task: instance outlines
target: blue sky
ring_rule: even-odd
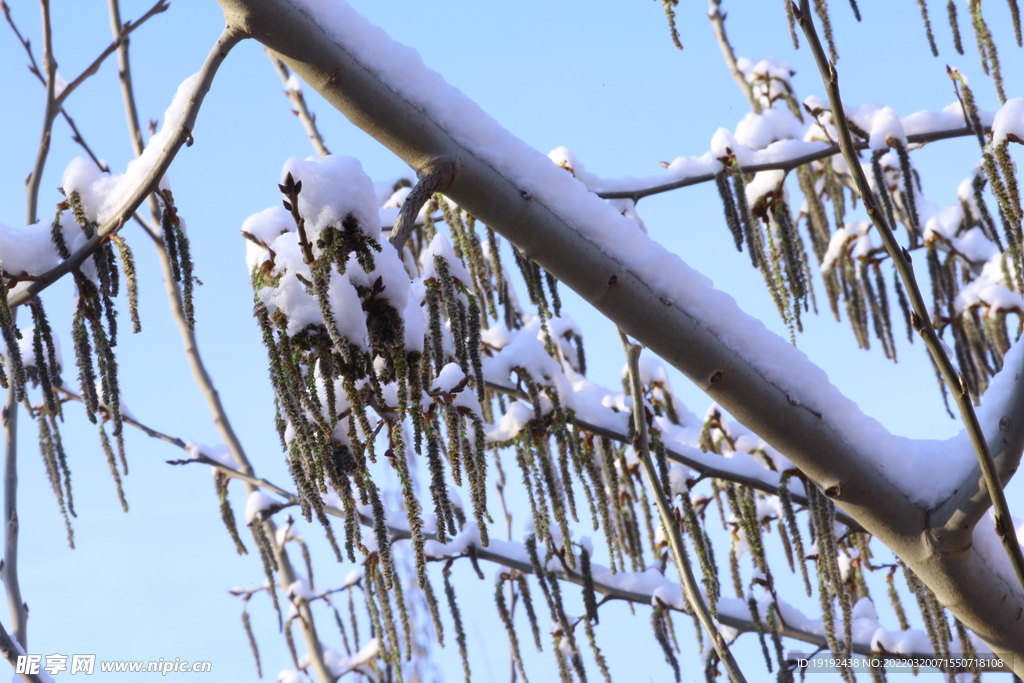
[[[450,1],[353,4],[397,40],[418,49],[425,61],[516,135],[543,152],[565,144],[591,171],[604,176],[652,175],[661,161],[705,152],[717,127],[733,129],[749,108],[724,66],[702,6],[680,8],[677,21],[685,51],[672,47],[659,3],[569,2],[473,3]],[[71,552],[26,419],[20,455],[21,584],[30,608],[29,652],[94,653],[101,659],[211,659],[218,681],[255,679],[231,586],[257,586],[263,579],[257,558],[236,556],[218,518],[212,483],[205,467],[173,468],[163,462],[181,456],[178,450],[131,432],[127,438],[131,473],[124,483],[131,513],[122,514],[92,425],[71,405],[65,435],[74,477],[77,549]],[[243,42],[226,61],[199,118],[193,147],[184,149],[169,174],[180,211],[188,223],[198,278],[197,331],[204,356],[243,442],[261,475],[284,485],[289,479],[277,444],[265,357],[251,313],[252,298],[239,229],[244,218],[280,200],[275,186],[284,160],[313,153],[259,44]],[[931,57],[915,3],[862,8],[864,23],[856,24],[844,2],[832,6],[844,99],[849,103],[883,102],[903,116],[922,109],[938,110],[955,100],[944,66],[951,63],[970,77],[983,109],[999,106],[989,79],[982,76],[964,6],[960,9],[966,56],[954,53],[943,5],[930,3],[940,58]],[[181,354],[152,251],[136,226],[125,228],[140,265],[143,332],[118,346],[126,405],[137,418],[164,432],[212,445],[220,441]],[[901,344],[899,365],[857,348],[848,325],[823,316],[809,321],[797,344],[852,398],[896,433],[943,439],[960,428],[946,417],[923,347]],[[703,185],[645,199],[638,208],[652,235],[733,295],[743,308],[786,336],[758,274],[732,246],[713,186]],[[198,69],[224,23],[216,2],[183,0],[132,35],[132,61],[141,119],[160,118],[180,82]],[[23,67],[25,55],[6,27],[0,27],[0,118],[7,134],[0,138],[0,223],[24,223],[23,180],[32,167],[44,92]],[[762,7],[725,3],[728,29],[738,56],[785,59],[793,65],[798,98],[824,94],[807,50],[792,51],[781,2]],[[89,143],[116,171],[131,158],[113,59],[65,105]],[[671,674],[649,634],[646,610],[612,605],[598,635],[618,680],[666,680]],[[70,81],[111,39],[104,3],[53,0],[54,43],[61,76]],[[505,639],[490,602],[492,568],[484,568],[489,580],[477,587],[470,571],[457,572],[461,596],[473,609],[468,628],[476,681],[506,680]],[[410,174],[407,166],[305,89],[331,151],[356,156],[376,181]],[[914,154],[927,197],[943,205],[955,202],[956,187],[977,160],[977,143],[964,139],[934,144]],[[584,329],[592,380],[615,387],[623,359],[611,325],[571,295],[565,307]],[[1024,93],[1019,55],[1003,4],[984,7],[1002,55],[1008,95]],[[289,663],[266,600],[253,599],[252,611],[267,679]],[[41,217],[50,215],[65,164],[80,152],[59,120],[40,196]],[[53,286],[44,296],[51,319],[66,341],[73,295],[68,282]],[[322,544],[314,541],[319,584],[340,583],[350,566],[335,566]],[[19,1],[11,9],[22,31],[40,48],[38,7]],[[674,388],[691,410],[702,414],[709,399],[677,375]],[[746,635],[738,648],[754,679],[763,671],[755,638]],[[451,681],[462,677],[451,646],[435,660]],[[548,652],[532,664],[536,681],[554,673]],[[125,0],[121,10],[125,21],[144,12],[149,3]],[[680,641],[693,642],[689,622],[677,619]],[[1019,487],[1010,487],[1011,508],[1020,516]],[[314,527],[304,535],[320,540]]]

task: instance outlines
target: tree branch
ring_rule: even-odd
[[[458,174],[458,164],[450,158],[429,159],[417,168],[418,181],[403,203],[398,217],[388,238],[391,243],[400,253],[415,226],[416,218],[422,208],[436,192],[443,192],[449,188]]]
[[[632,189],[603,191],[599,190],[594,193],[605,199],[632,199],[636,202],[645,197],[711,181],[716,177],[714,173],[690,175],[671,182],[637,186]],[[746,165],[741,168],[744,173],[754,173],[771,170],[791,170],[808,163],[843,153],[838,145],[831,145],[814,152],[798,154],[768,163]],[[951,129],[943,129],[907,135],[908,142],[920,144],[948,139],[973,135],[974,133],[969,126]],[[862,150],[868,147],[867,142],[855,142],[855,149]]]
[[[12,636],[23,648],[27,647],[27,608],[21,595],[18,574],[18,556],[19,522],[17,508],[18,477],[17,468],[17,449],[18,399],[14,381],[13,366],[7,374],[11,385],[7,392],[7,398],[2,415],[4,435],[4,493],[3,512],[4,534],[4,554],[3,563],[0,573],[4,584],[11,617]]]
[[[997,531],[1016,574],[1020,587],[1024,590],[1024,558],[1016,534],[997,468],[982,430],[964,379],[953,365],[945,351],[933,325],[914,273],[909,254],[898,242],[882,211],[876,204],[874,196],[855,149],[842,103],[835,66],[827,59],[816,32],[810,10],[809,0],[801,0],[800,10],[794,8],[794,13],[808,41],[827,91],[843,155],[855,180],[866,210],[903,282],[913,311],[912,319],[957,405],[976,454],[985,484],[996,512]],[[962,547],[972,543],[972,526],[953,530],[945,529],[948,544],[958,543]],[[949,545],[938,550],[950,552]]]
[[[951,554],[934,553],[920,542],[928,515],[878,464],[900,446],[829,383],[820,370],[781,339],[764,333],[760,323],[744,315],[730,298],[717,292],[610,208],[539,153],[513,137],[433,72],[404,58],[393,42],[348,8],[320,17],[286,0],[219,0],[230,22],[241,24],[338,109],[415,168],[436,157],[458,159],[461,171],[445,194],[498,233],[666,361],[683,372],[733,416],[779,450],[867,530],[902,558],[964,622],[998,652],[1024,654],[1023,593],[1008,584],[975,547]],[[414,70],[379,69],[382,54]],[[431,79],[432,88],[402,86],[413,76]],[[452,121],[472,120],[472,127],[452,126]]]
[[[298,117],[307,133],[316,152],[321,158],[330,154],[316,125],[315,117],[309,110],[301,89],[294,89],[290,80],[291,73],[285,64],[268,52],[267,55],[285,87],[284,93],[292,103],[295,108],[293,112]]]
[[[116,50],[127,43],[127,37],[150,18],[169,9],[168,0],[158,0],[154,6],[135,22],[129,22],[124,25],[119,32],[115,32],[116,39],[80,74],[74,80],[67,84],[55,100],[55,105],[58,109],[62,107],[63,103],[77,87],[81,85],[87,78],[95,74],[104,61]]]

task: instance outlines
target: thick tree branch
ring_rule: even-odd
[[[866,529],[903,559],[961,619],[998,652],[1024,654],[1024,622],[1017,617],[1024,608],[1024,593],[1009,585],[974,547],[950,554],[937,553],[920,542],[928,514],[876,464],[887,456],[880,441],[892,438],[871,426],[879,438],[868,438],[862,427],[870,423],[824,379],[797,387],[789,384],[778,363],[800,374],[820,372],[780,338],[770,342],[772,360],[767,360],[767,349],[748,348],[744,335],[757,328],[757,339],[769,343],[757,322],[746,318],[747,332],[732,332],[740,323],[725,325],[724,320],[746,319],[732,301],[707,287],[700,302],[687,298],[683,304],[665,297],[666,273],[643,268],[629,253],[662,253],[641,233],[629,234],[630,250],[625,253],[609,234],[587,228],[595,221],[604,230],[614,224],[626,229],[625,219],[582,188],[557,182],[548,159],[509,135],[431,71],[432,87],[407,96],[393,81],[409,76],[392,70],[385,73],[374,66],[380,55],[397,51],[386,36],[376,35],[372,42],[375,57],[361,53],[357,44],[342,39],[350,25],[325,21],[287,0],[219,0],[230,22],[241,24],[343,113],[417,169],[433,158],[447,157],[459,161],[460,173],[445,194],[512,242],[522,252],[598,308],[622,328],[691,379],[737,419],[785,455]],[[470,131],[450,128],[455,111],[486,127],[492,143],[485,148]],[[546,178],[558,186],[559,196],[538,184],[530,178]],[[678,279],[687,273],[681,262],[671,272]],[[361,27],[361,17],[345,15]]]

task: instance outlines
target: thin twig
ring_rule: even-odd
[[[999,477],[984,434],[979,424],[964,377],[959,374],[942,347],[916,280],[908,252],[899,245],[883,213],[877,205],[855,149],[843,107],[838,84],[838,75],[834,65],[827,60],[817,35],[809,9],[809,0],[801,0],[800,9],[794,8],[794,12],[809,43],[828,93],[841,148],[862,197],[865,209],[879,234],[903,282],[913,310],[912,319],[924,340],[926,346],[956,402],[980,465],[981,472],[996,512],[996,530],[1010,559],[1019,583],[1024,589],[1024,559]]]
[[[158,0],[154,6],[136,21],[124,24],[114,41],[104,49],[96,59],[78,76],[65,86],[61,93],[56,98],[55,104],[58,108],[62,106],[64,101],[89,77],[95,74],[104,61],[127,40],[127,36],[152,17],[169,9],[168,0]]]
[[[43,274],[19,293],[9,298],[8,305],[12,307],[24,304],[37,294],[80,265],[99,248],[109,235],[120,229],[142,202],[157,186],[179,150],[189,140],[199,111],[219,67],[232,47],[246,36],[240,27],[229,25],[224,30],[205,61],[189,99],[182,121],[148,173],[113,217],[107,220],[88,241],[65,261]]]
[[[0,654],[16,669],[18,656],[26,654],[25,650],[14,640],[11,637],[4,626],[0,623]],[[52,683],[53,679],[46,675],[22,673],[21,678],[28,683]]]
[[[265,51],[285,87],[284,93],[296,109],[292,112],[297,115],[308,135],[316,153],[321,157],[328,156],[330,153],[325,144],[322,136],[316,125],[315,116],[308,109],[302,90],[292,88],[291,79],[293,75],[288,68],[282,61],[267,50]]]
[[[17,507],[18,476],[17,471],[17,447],[18,399],[14,381],[14,371],[12,366],[8,373],[10,385],[2,415],[4,435],[4,495],[3,512],[4,534],[4,551],[3,566],[0,572],[5,588],[11,619],[11,633],[15,641],[23,648],[27,648],[27,609],[21,594],[18,573],[18,556],[19,522]],[[12,316],[17,312],[12,311]]]
[[[709,0],[708,17],[712,24],[715,35],[733,79],[748,100],[755,114],[762,113],[762,108],[753,91],[753,87],[739,68],[733,49],[726,34],[724,23],[727,15],[720,10],[721,0]]]
[[[639,359],[643,347],[638,344],[631,344],[625,334],[619,329],[619,335],[626,351],[633,404],[632,409],[635,436],[633,445],[656,503],[688,604],[694,610],[701,625],[712,642],[718,656],[733,683],[745,683],[745,678],[713,619],[699,588],[686,552],[679,526],[671,504],[664,490],[657,470],[651,457],[648,440],[647,423],[639,365]]]

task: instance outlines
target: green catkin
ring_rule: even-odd
[[[435,632],[439,646],[444,648],[444,634],[443,623],[440,616],[438,603],[428,576],[425,581],[423,587],[424,596]]]
[[[934,652],[938,655],[943,651],[938,629],[929,602],[925,593],[926,589],[909,567],[900,561],[909,590],[915,595],[922,618]]]
[[[62,451],[58,458],[57,449],[49,423],[49,415],[43,411],[38,416],[40,453],[43,458],[48,478],[57,500],[65,524],[69,548],[74,549],[74,534],[69,515],[68,507],[61,481],[61,463],[66,471],[66,466]],[[70,501],[70,487],[67,494]]]
[[[291,629],[291,621],[288,621],[284,627],[284,633],[286,644],[292,660],[295,669],[300,669],[297,651]]]
[[[519,591],[519,596],[523,603],[530,624],[535,646],[538,652],[544,651],[543,650],[539,624],[529,588],[529,584],[525,576],[517,573],[516,580]]]
[[[713,616],[717,617],[717,603],[720,596],[720,587],[717,575],[717,570],[709,542],[698,519],[688,491],[680,495],[682,501],[684,526],[685,530],[690,536],[695,548],[702,571],[702,582],[704,586],[710,612]]]
[[[585,547],[581,546],[580,557],[580,570],[583,580],[582,590],[587,619],[595,623],[599,623],[598,612],[598,608],[592,573],[591,572],[590,554]]]
[[[729,564],[732,584],[736,598],[741,599],[744,597],[744,593],[740,571],[738,557],[735,545],[735,538],[730,548]]]
[[[784,0],[784,5],[786,9],[787,21],[788,27],[794,50],[799,50],[799,41],[796,27],[795,16],[793,10],[793,4],[788,0]]]
[[[792,679],[792,674],[787,667],[785,652],[784,651],[779,620],[775,603],[770,603],[767,610],[766,619],[768,630],[771,636],[779,671],[777,679],[779,683],[791,683]]]
[[[832,28],[828,12],[826,0],[814,0],[814,8],[821,22],[822,28],[829,50],[830,59],[834,63],[838,62],[839,58],[834,41]]]
[[[518,637],[505,598],[504,594],[505,580],[503,574],[496,583],[495,592],[495,599],[497,610],[508,635],[512,659],[524,683],[528,683],[528,678],[525,671],[520,653]]]
[[[773,672],[773,667],[770,653],[765,636],[766,632],[765,626],[760,617],[757,601],[752,596],[747,599],[748,609],[751,615],[752,621],[760,643],[763,656],[769,673]]]
[[[914,339],[914,333],[909,304],[901,282],[899,275],[894,273],[893,280],[893,287],[896,293],[898,303],[904,318],[908,342],[912,344]]]
[[[727,226],[734,239],[737,251],[742,251],[743,239],[743,231],[737,213],[736,207],[728,181],[728,170],[723,167],[723,170],[715,175],[716,186],[723,205],[724,215]]]
[[[193,330],[195,325],[194,296],[194,287],[195,279],[193,275],[193,264],[191,259],[189,241],[179,223],[173,226],[176,234],[175,239],[178,245],[178,251],[182,280],[182,297],[183,309],[188,329]]]
[[[283,625],[283,619],[276,590],[276,584],[273,573],[278,570],[277,559],[262,522],[258,515],[249,525],[255,543],[260,553],[261,561],[265,574],[267,589],[278,618],[279,631]]]
[[[44,351],[44,333],[40,318],[42,312],[41,301],[37,299],[37,303],[29,305],[34,322],[33,331],[33,352],[36,362],[36,375],[44,396],[44,406],[49,413],[60,414],[60,404],[53,390],[55,380],[59,375],[59,371]],[[49,340],[52,347],[52,335]]]
[[[2,271],[0,271],[0,332],[6,345],[11,379],[15,392],[15,399],[19,402],[24,400],[26,376],[18,342],[21,336],[20,331],[16,327],[14,314],[7,305],[8,289],[4,280]],[[8,386],[5,381],[4,388]]]
[[[141,332],[141,323],[138,311],[138,283],[133,254],[125,239],[116,235],[112,239],[118,250],[121,266],[125,276],[127,290],[129,313],[133,328],[133,333]]]
[[[970,0],[970,10],[977,43],[984,73],[992,76],[1000,102],[1005,105],[1006,100],[997,50],[990,31],[982,15],[981,0]]]
[[[378,547],[378,553],[385,587],[390,590],[393,583],[394,570],[391,549],[391,537],[386,525],[386,513],[377,488],[367,470],[365,477],[365,485],[369,496],[373,514],[373,522],[374,532]]]
[[[585,634],[592,651],[594,659],[598,666],[606,683],[612,683],[611,673],[606,660],[601,650],[597,644],[593,624],[589,619],[584,619]]]
[[[463,667],[466,683],[471,683],[472,678],[471,673],[466,645],[466,639],[461,616],[456,600],[455,592],[450,580],[451,571],[450,570],[451,560],[445,566],[442,573],[444,582],[444,587],[449,609],[452,616],[456,634],[456,638]]]
[[[391,430],[392,447],[389,451],[389,461],[397,473],[402,487],[402,495],[411,537],[414,554],[418,586],[422,588],[426,579],[425,538],[423,532],[423,521],[421,517],[421,508],[409,469],[405,454],[405,449],[402,433],[403,428],[401,423],[395,423]]]
[[[587,679],[586,672],[581,655],[578,643],[575,637],[574,631],[565,612],[561,595],[561,586],[555,574],[548,572],[548,581],[553,608],[553,616],[558,623],[563,633],[563,638],[567,638],[570,651],[571,651],[570,660],[580,683],[586,683]],[[560,649],[556,647],[556,653]]]
[[[437,282],[432,282],[427,285],[426,300],[429,320],[428,345],[434,365],[434,373],[438,375],[445,364],[443,346],[443,326],[441,312],[441,298]]]
[[[729,166],[729,170],[732,176],[733,190],[740,222],[742,226],[752,266],[759,269],[764,258],[760,237],[760,226],[752,219],[746,197],[745,183],[742,172],[737,163],[733,162]]]
[[[1008,152],[1009,140],[1005,140],[998,145],[994,146],[994,155],[1006,187],[1006,192],[1012,212],[1012,220],[1018,226],[1022,219],[1022,211],[1019,190],[1016,178],[1015,166]],[[1018,242],[1020,242],[1020,235],[1018,231]]]
[[[977,652],[966,628],[959,620],[954,617],[954,624],[960,646],[960,656],[969,659],[975,659]],[[972,679],[972,683],[981,683],[980,669],[976,667],[971,669]]]
[[[122,485],[121,475],[118,471],[115,456],[103,423],[99,423],[99,427],[100,439],[102,448],[106,456],[109,467],[116,486],[117,493],[119,501],[124,512],[128,512],[129,507],[125,497]]]
[[[401,670],[401,645],[399,641],[390,599],[390,589],[384,586],[384,579],[379,569],[375,573],[377,586],[376,591],[381,610],[381,620],[388,640],[387,655],[394,665],[398,681],[402,681]],[[395,580],[395,584],[401,583]]]
[[[353,595],[353,588],[351,587],[347,590],[348,596],[348,607],[350,622],[352,628],[354,648],[357,652],[361,648],[360,637],[357,618],[356,617],[355,607]],[[439,637],[439,642],[443,648],[443,637]]]
[[[672,648],[665,623],[665,608],[660,605],[656,605],[652,611],[651,621],[654,634],[656,640],[661,647],[666,661],[673,670],[674,676],[677,683],[681,681],[681,673],[679,663]]]
[[[878,199],[880,200],[885,212],[885,219],[892,230],[896,224],[894,210],[890,188],[880,161],[885,152],[879,150],[874,152],[871,157],[871,164],[873,176],[876,186]]]
[[[803,542],[788,489],[788,481],[792,475],[792,471],[787,471],[781,476],[778,492],[787,526],[796,551],[796,560],[799,565],[807,596],[811,597],[812,593],[811,583],[807,572]]]
[[[431,473],[431,481],[430,490],[437,519],[437,540],[442,543],[448,543],[447,531],[454,536],[458,531],[454,519],[451,502],[448,497],[439,443],[432,429],[428,426],[425,431],[427,442],[428,465]]]
[[[333,606],[332,610],[334,618],[342,639],[343,646],[345,649],[345,653],[350,656],[352,654],[352,650],[345,625],[337,608]]]
[[[910,248],[913,249],[916,245],[918,234],[920,230],[920,221],[915,198],[915,189],[913,181],[914,176],[907,149],[900,140],[892,140],[900,166],[901,174],[904,181],[903,195],[910,223]]]
[[[61,220],[63,212],[62,205],[58,205],[58,208],[51,226],[51,239],[61,260],[67,260],[72,255],[65,241]]]
[[[933,56],[937,57],[940,54],[936,45],[928,12],[926,0],[918,0],[918,4],[920,9],[922,19],[926,32],[927,39]]]
[[[228,478],[221,470],[215,470],[214,480],[215,484],[215,488],[218,496],[221,515],[222,520],[235,545],[237,553],[240,555],[249,554],[239,535],[234,515],[233,510],[228,499]]]
[[[1015,37],[1018,47],[1024,46],[1022,42],[1022,34],[1020,12],[1017,0],[1008,0],[1009,7],[1014,28]]]
[[[964,51],[957,16],[957,9],[954,0],[948,0],[947,5],[947,10],[948,18],[954,41],[954,46],[958,54],[964,55]]]
[[[364,599],[369,617],[370,627],[370,637],[378,639],[381,651],[387,656],[388,650],[383,626],[381,622],[380,609],[377,603],[377,596],[376,583],[373,575],[376,571],[375,567],[371,564],[367,569],[369,574],[364,576],[363,589]]]
[[[260,657],[258,648],[252,628],[248,611],[243,609],[241,616],[244,630],[251,650],[253,654],[258,678],[262,678],[262,671]]]

